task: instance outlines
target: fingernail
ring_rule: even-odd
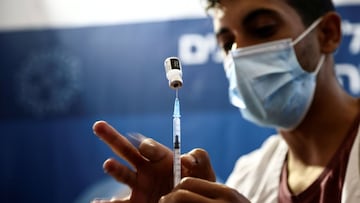
[[[144,139],[146,140],[142,140],[144,141],[140,143],[144,146],[148,146],[145,148],[147,153],[145,154],[152,155],[155,153],[156,149],[154,142],[152,139]]]
[[[128,140],[129,140],[131,144],[137,148],[139,148],[140,145],[143,140],[146,139],[146,136],[143,135],[139,133],[127,133]]]
[[[165,154],[165,150],[162,149],[153,139],[149,138],[146,139],[145,138],[141,144],[140,143],[139,149],[142,155],[152,161],[157,161],[163,158]]]

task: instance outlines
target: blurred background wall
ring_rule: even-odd
[[[237,157],[258,147],[267,136],[275,132],[271,129],[259,128],[243,120],[238,110],[228,103],[227,84],[213,34],[211,20],[205,16],[199,1],[183,0],[126,1],[122,0],[93,1],[79,0],[0,0],[0,195],[3,202],[86,202],[95,197],[106,197],[116,194],[122,187],[103,174],[102,165],[104,159],[115,156],[92,132],[92,124],[98,120],[106,120],[123,133],[138,132],[155,139],[168,146],[172,146],[172,112],[175,93],[168,86],[163,65],[164,59],[170,56],[177,56],[182,60],[184,85],[180,92],[182,116],[182,151],[186,152],[196,147],[208,149],[219,181],[225,181]],[[339,80],[350,94],[360,97],[360,2],[356,0],[337,0],[337,8],[343,17],[343,43],[336,55]]]

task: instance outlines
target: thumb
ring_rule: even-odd
[[[207,152],[205,150],[201,149],[195,149],[184,155],[182,157],[182,163],[183,169],[182,167],[183,177],[187,176],[199,178],[204,179],[210,181],[216,181],[216,177],[211,165],[209,156]]]

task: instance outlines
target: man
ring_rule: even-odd
[[[298,0],[209,0],[209,8],[213,17],[214,27],[219,44],[226,54],[224,62],[225,71],[230,84],[229,91],[231,102],[240,109],[244,118],[259,125],[276,128],[279,135],[270,137],[261,148],[239,159],[225,186],[215,182],[215,177],[205,150],[196,149],[182,156],[182,173],[185,178],[172,191],[172,154],[170,150],[150,139],[143,139],[138,149],[106,123],[101,121],[94,124],[94,131],[101,138],[121,157],[130,163],[135,169],[130,169],[111,158],[104,163],[104,169],[117,180],[130,186],[132,193],[128,200],[116,200],[112,202],[129,202],[133,203],[150,202],[172,203],[189,202],[199,203],[212,202],[257,202],[261,203],[282,202],[360,202],[360,163],[359,159],[360,135],[359,127],[360,119],[360,99],[349,96],[340,86],[335,76],[333,54],[339,46],[341,39],[341,19],[335,12],[331,0],[314,0],[310,1]]]

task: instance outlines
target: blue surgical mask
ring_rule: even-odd
[[[299,63],[296,57],[294,46],[318,25],[321,19],[319,19],[312,24],[308,29],[295,40],[289,39],[285,39],[234,50],[225,58],[224,63],[225,72],[229,81],[229,98],[231,103],[235,106],[239,108],[244,118],[252,122],[261,126],[278,128],[290,130],[296,128],[301,122],[305,116],[312,102],[316,85],[316,76],[324,62],[325,56],[321,55],[315,71],[306,73]]]

